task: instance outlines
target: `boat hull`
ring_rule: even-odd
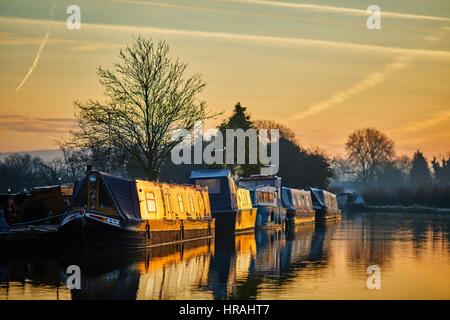
[[[212,216],[215,220],[216,231],[216,235],[236,234],[254,231],[257,213],[257,208],[252,208],[250,209],[226,210],[217,211],[213,211]]]
[[[320,223],[322,222],[340,219],[341,217],[341,210],[334,208],[323,208],[325,209],[316,210],[316,212],[315,216],[316,222]]]
[[[316,220],[316,213],[314,209],[288,209],[287,212],[286,217],[286,221],[288,226],[292,226],[305,224],[314,223]]]
[[[255,228],[259,229],[274,228],[281,228],[285,226],[286,220],[286,209],[274,206],[257,206],[257,215],[255,224]]]
[[[214,220],[197,221],[179,220],[144,220],[140,222],[125,224],[116,224],[106,223],[89,215],[90,214],[78,215],[68,222],[61,225],[58,232],[61,240],[66,246],[79,248],[92,247],[128,247],[132,248],[157,246],[170,244],[185,241],[210,237],[214,234]],[[97,214],[94,215],[98,217],[102,217],[106,219],[111,218]]]

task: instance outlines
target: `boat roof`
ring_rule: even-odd
[[[272,175],[258,174],[254,174],[256,175],[252,175],[249,177],[240,177],[239,180],[272,180],[280,178],[280,177]]]
[[[257,185],[259,186],[249,187],[242,187],[240,188],[248,189],[250,191],[257,191],[270,192],[274,192],[278,189],[276,187],[263,185]]]
[[[227,169],[216,169],[214,170],[194,170],[191,172],[190,179],[197,179],[212,178],[229,177],[231,172]]]

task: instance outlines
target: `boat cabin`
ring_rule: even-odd
[[[167,219],[181,220],[188,219],[202,219],[211,217],[208,194],[207,189],[197,186],[177,185],[140,180],[130,180],[97,171],[92,171],[74,193],[72,204],[73,209],[82,209],[112,216],[116,216],[126,219],[150,220]]]
[[[252,207],[249,191],[242,188],[238,188],[229,170],[193,170],[190,176],[190,183],[207,188],[209,195],[211,207],[211,211],[226,210],[251,209]]]
[[[262,186],[273,187],[275,190],[275,197],[277,206],[282,206],[281,193],[281,177],[269,175],[259,174],[257,175],[252,175],[249,177],[243,178],[245,177],[240,177],[238,183],[240,187],[250,189],[258,187],[264,187]]]
[[[285,187],[282,187],[282,199],[284,207],[288,209],[313,209],[313,205],[311,196],[310,192],[303,190],[294,189]]]
[[[245,232],[255,228],[256,212],[256,208],[253,208],[249,190],[237,187],[237,186],[229,170],[221,170],[193,170],[190,176],[190,183],[207,188],[209,194],[212,216],[215,220],[216,230],[216,234],[223,234],[232,235],[238,232]]]

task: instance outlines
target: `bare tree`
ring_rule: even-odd
[[[280,137],[292,142],[293,143],[297,143],[296,137],[295,134],[292,129],[289,128],[284,125],[283,125],[272,120],[255,120],[254,122],[254,126],[258,129],[265,129],[269,130],[274,129],[278,129],[280,134]]]
[[[394,142],[379,130],[372,128],[366,128],[354,131],[348,138],[346,144],[346,150],[348,153],[348,159],[352,161],[357,167],[359,177],[363,183],[367,183],[372,182],[380,168],[394,157]]]
[[[174,130],[179,129],[193,130],[196,121],[202,121],[213,116],[207,113],[205,102],[198,99],[198,94],[204,89],[205,85],[198,73],[188,77],[186,73],[187,65],[169,56],[169,46],[163,41],[155,43],[151,40],[147,40],[139,36],[133,40],[132,45],[120,50],[120,63],[115,64],[113,70],[104,69],[100,65],[97,72],[100,82],[104,87],[108,99],[104,104],[94,99],[83,103],[75,101],[76,115],[80,130],[72,132],[73,138],[66,146],[73,147],[106,147],[110,154],[113,146],[127,156],[129,161],[133,163],[151,180],[156,179],[161,165],[170,152],[183,138],[171,139]]]

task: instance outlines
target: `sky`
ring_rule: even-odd
[[[135,35],[168,41],[171,55],[189,63],[188,73],[200,73],[207,86],[201,95],[212,112],[225,112],[222,116],[205,124],[205,128],[213,127],[230,114],[237,100],[245,106],[253,119],[270,119],[290,127],[303,147],[321,149],[331,156],[344,156],[346,138],[357,128],[376,127],[395,141],[397,155],[411,155],[419,148],[428,157],[450,155],[450,2],[446,0],[369,0],[315,1],[275,0],[191,0],[171,1],[123,0],[71,1],[45,0],[0,0],[0,152],[9,152],[58,148],[55,141],[69,137],[67,132],[75,126],[73,104],[74,100],[105,99],[96,74],[97,66],[110,67],[117,62],[120,48],[130,43]],[[381,30],[368,30],[366,23],[369,15],[365,10],[374,3],[381,8]],[[81,12],[81,29],[68,29],[66,23],[70,15],[66,10],[71,5],[77,5]]]

